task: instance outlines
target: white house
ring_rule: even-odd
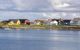
[[[51,20],[50,25],[58,25],[58,21],[54,20],[56,21],[52,21]]]

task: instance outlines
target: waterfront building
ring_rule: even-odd
[[[44,24],[44,20],[40,20],[38,19],[34,21],[34,24],[39,25],[43,25]]]
[[[7,24],[10,25],[19,25],[23,24],[30,25],[30,21],[27,19],[11,19],[8,21],[11,21]]]
[[[31,21],[30,23],[30,20],[26,19],[19,19],[22,25],[23,24],[30,25]]]
[[[24,24],[30,25],[30,22],[27,18],[24,22]]]
[[[14,24],[19,25],[21,24],[20,20],[16,20],[18,21]]]
[[[13,25],[16,24],[12,21],[11,21],[7,24],[9,25]]]
[[[64,20],[60,21],[60,24],[63,25],[70,25],[70,21],[72,20],[69,19],[62,19]]]
[[[49,19],[48,22],[49,20],[49,25],[59,25],[59,19]]]
[[[71,25],[80,25],[80,18],[74,18],[71,23]]]
[[[58,22],[57,21],[54,21],[50,22],[50,25],[58,25]]]
[[[20,20],[16,19],[9,19],[10,23],[9,21],[8,25],[20,25],[20,23],[21,25]]]

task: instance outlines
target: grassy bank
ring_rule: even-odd
[[[0,24],[0,28],[11,28],[18,29],[16,28],[21,29],[49,29],[60,30],[64,29],[69,30],[80,30],[80,26],[72,26],[60,25],[55,26],[57,25],[22,25],[24,24],[20,25],[8,25]]]

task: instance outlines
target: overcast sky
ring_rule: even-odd
[[[1,20],[15,18],[27,18],[32,20],[33,19],[45,17],[43,18],[69,18],[80,17],[80,0],[0,0],[0,18]]]

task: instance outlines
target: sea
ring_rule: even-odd
[[[80,30],[54,30],[48,29],[50,30],[36,29],[0,29],[0,50],[80,50]]]

